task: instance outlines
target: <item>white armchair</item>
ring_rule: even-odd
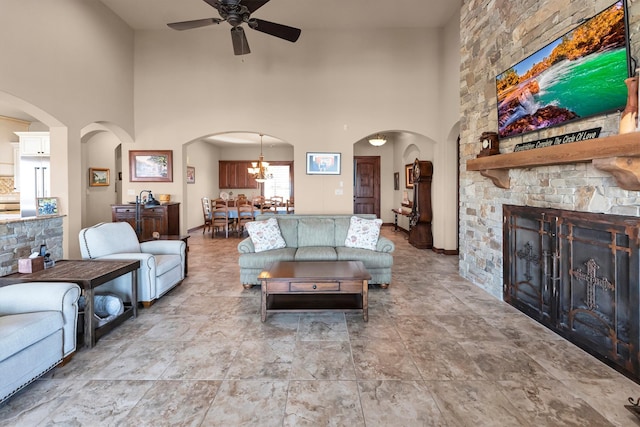
[[[56,282],[30,282],[0,287],[0,403],[7,399],[64,360],[69,360],[76,349],[76,340],[78,309],[78,299],[80,295],[80,287],[74,283]]]
[[[131,259],[140,260],[141,266],[137,275],[138,279],[137,290],[138,301],[147,307],[183,280],[186,260],[186,244],[181,240],[155,240],[140,243],[135,232],[128,222],[113,222],[111,223],[102,223],[81,230],[79,236],[81,254],[84,259]],[[102,286],[118,294],[126,300],[131,300],[129,278],[125,276],[116,279]]]

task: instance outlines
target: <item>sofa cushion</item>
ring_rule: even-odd
[[[337,256],[337,260],[342,261],[353,261],[358,260],[363,262],[366,268],[390,268],[393,264],[393,257],[390,253],[380,252],[365,249],[341,247],[337,247],[336,250]]]
[[[336,251],[333,247],[325,246],[319,246],[317,247],[302,247],[297,250],[295,254],[295,261],[332,261],[337,260],[337,255]]]
[[[337,217],[334,219],[335,235],[335,246],[344,246],[347,236],[348,231],[350,226],[350,216],[344,216],[342,217]]]
[[[261,269],[265,268],[267,264],[277,261],[293,261],[295,258],[296,248],[282,248],[263,252],[259,254],[252,253],[240,254],[239,257],[239,266],[242,268]]]
[[[58,311],[40,311],[36,312],[7,315],[0,317],[0,330],[3,332],[0,336],[0,361],[2,361],[52,334],[63,328],[63,320],[62,313]]]
[[[334,236],[335,230],[334,221],[332,218],[300,218],[298,224],[298,247],[321,246],[335,247]]]
[[[181,266],[181,262],[182,260],[180,255],[154,255],[155,260],[156,264],[156,277],[160,276],[171,270],[177,266]]]
[[[380,228],[382,224],[382,220],[380,219],[369,220],[353,216],[350,220],[350,224],[345,242],[346,247],[375,250],[380,232]]]
[[[269,250],[278,249],[286,247],[286,244],[281,234],[279,226],[276,218],[270,218],[265,221],[255,221],[247,223],[246,226],[250,237],[254,245],[256,254],[257,253]]]
[[[286,215],[278,215],[277,219],[280,230],[282,236],[285,241],[287,247],[292,247],[294,248],[298,246],[298,220],[286,218]]]

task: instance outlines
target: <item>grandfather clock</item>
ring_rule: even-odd
[[[410,219],[409,243],[417,248],[424,249],[433,248],[432,226],[431,183],[432,183],[433,167],[431,161],[421,161],[416,159],[413,164],[412,172],[413,174],[413,207]]]

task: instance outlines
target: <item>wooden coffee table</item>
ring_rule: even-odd
[[[368,321],[368,281],[371,277],[361,261],[279,261],[273,263],[260,274],[262,296],[261,301],[261,318],[262,322],[266,321],[267,314],[274,312],[361,311],[365,322]]]

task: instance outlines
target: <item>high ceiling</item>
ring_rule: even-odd
[[[416,28],[423,27],[436,28],[444,26],[462,5],[462,0],[272,0],[256,11],[252,16],[258,18],[301,28],[304,34],[304,29],[333,28],[340,29],[355,28],[359,29],[372,28]],[[166,23],[204,18],[219,17],[217,11],[203,0],[100,0],[134,29],[167,29]]]

